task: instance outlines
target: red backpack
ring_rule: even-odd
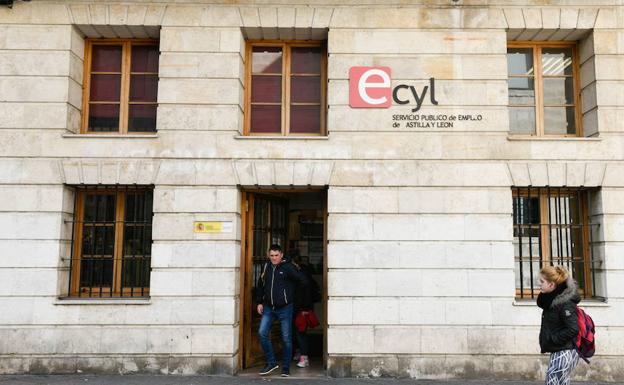
[[[589,363],[589,358],[593,356],[595,352],[595,325],[593,319],[582,309],[577,306],[576,311],[579,329],[579,333],[574,340],[574,344],[579,355],[585,362]]]

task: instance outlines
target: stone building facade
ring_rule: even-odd
[[[320,229],[315,236],[291,241],[299,253],[315,259],[324,300],[316,306],[323,319],[320,361],[330,376],[390,376],[420,378],[541,378],[547,361],[537,344],[540,316],[531,291],[540,264],[561,263],[568,265],[583,288],[583,305],[598,324],[598,352],[591,366],[579,364],[577,379],[624,381],[624,25],[624,10],[617,0],[522,1],[474,0],[347,1],[34,0],[0,8],[0,306],[0,373],[134,372],[234,374],[251,365],[253,324],[250,309],[256,238],[250,205],[287,199],[291,215],[301,194],[315,195],[281,236],[266,229],[269,241]],[[377,68],[389,75],[357,79],[353,67]],[[260,64],[277,51],[285,64],[272,73]],[[307,78],[316,81],[298,103],[296,87]],[[279,76],[277,91],[266,83]],[[362,96],[367,108],[352,107]],[[273,91],[278,101],[262,102]],[[107,60],[118,57],[121,71]],[[296,65],[309,68],[297,76]]]

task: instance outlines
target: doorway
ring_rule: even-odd
[[[312,278],[320,289],[320,300],[314,304],[314,309],[321,325],[307,331],[309,349],[310,367],[301,369],[296,366],[296,362],[291,362],[291,374],[304,377],[309,376],[324,375],[326,350],[326,255],[327,192],[323,189],[306,189],[304,190],[247,190],[242,192],[241,279],[241,322],[239,366],[243,373],[256,374],[258,369],[265,363],[258,335],[258,330],[261,317],[255,310],[257,305],[254,295],[258,281],[267,260],[267,252],[271,244],[279,244],[283,248],[285,256],[309,271]],[[279,324],[275,322],[270,333],[277,359],[281,363],[281,337]],[[294,337],[293,351],[299,345]]]

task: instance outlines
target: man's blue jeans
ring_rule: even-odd
[[[283,349],[283,358],[282,371],[288,371],[292,355],[292,334],[293,312],[293,303],[278,309],[273,309],[268,305],[264,305],[263,313],[259,329],[260,342],[268,364],[277,364],[270,338],[271,325],[275,320],[279,320],[280,324]]]

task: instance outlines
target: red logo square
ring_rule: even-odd
[[[378,67],[356,66],[349,69],[349,103],[351,107],[358,108],[387,108],[391,106],[391,71],[389,67]]]

